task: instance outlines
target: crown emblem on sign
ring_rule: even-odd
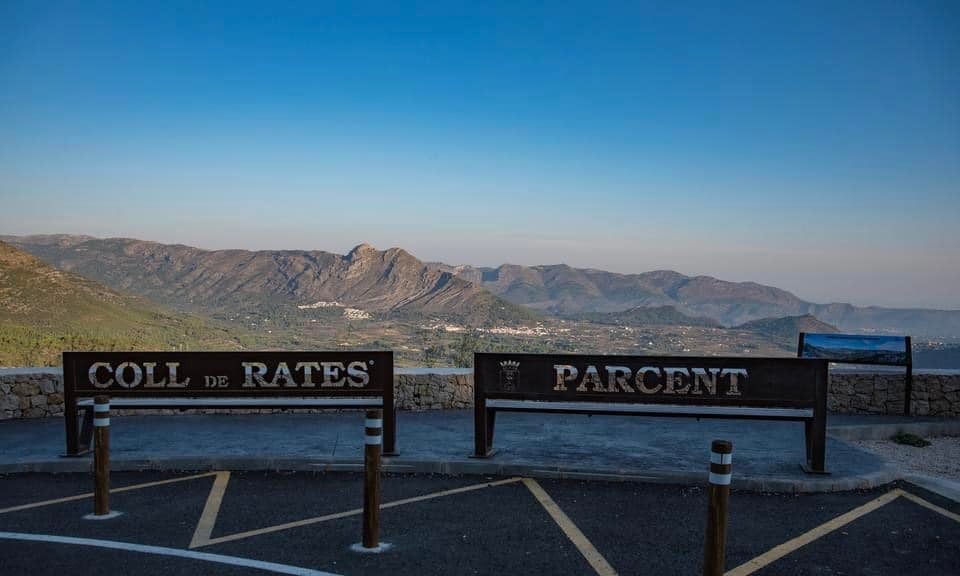
[[[500,378],[501,390],[509,392],[512,392],[516,390],[516,380],[520,362],[511,360],[504,360],[499,363],[500,367]]]

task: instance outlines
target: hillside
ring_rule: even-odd
[[[936,337],[960,337],[960,310],[902,309],[875,307],[860,307],[845,303],[818,304],[805,301],[785,290],[752,282],[730,282],[707,276],[688,276],[672,271],[664,270],[633,274],[620,274],[598,270],[574,268],[566,265],[524,266],[508,264],[495,268],[481,268],[435,264],[437,268],[481,284],[485,288],[509,301],[564,316],[589,312],[610,313],[641,307],[673,306],[681,314],[711,318],[727,326],[735,326],[754,320],[778,317],[812,315],[844,331],[889,333]]]
[[[673,306],[659,306],[657,307],[636,307],[620,312],[603,313],[597,312],[589,312],[572,315],[568,318],[575,320],[582,320],[602,324],[629,326],[648,326],[652,325],[667,326],[692,326],[719,327],[720,325],[717,321],[709,318],[688,316],[680,312]]]
[[[584,312],[617,312],[636,307],[672,306],[682,313],[692,316],[706,316],[728,325],[758,318],[799,311],[806,303],[786,291],[750,282],[732,283],[705,276],[689,277],[673,271],[662,270],[636,274],[618,274],[600,270],[575,268],[565,265],[553,265],[528,267],[508,264],[493,269],[465,267],[448,268],[461,277],[480,282],[482,286],[508,300],[557,314],[566,315]]]
[[[82,277],[52,268],[35,257],[0,241],[0,366],[58,364],[62,350],[123,349],[143,350],[180,348],[236,349],[242,344],[232,333],[204,318],[169,311],[143,299],[119,293]]]
[[[768,318],[751,321],[736,327],[737,330],[752,332],[756,334],[769,337],[786,346],[796,347],[798,340],[799,332],[820,333],[834,333],[839,332],[837,328],[821,321],[810,315],[777,318]]]
[[[449,318],[475,325],[535,320],[536,312],[498,298],[480,287],[446,272],[429,267],[402,249],[396,248],[380,251],[363,243],[345,255],[316,251],[282,251],[206,250],[180,245],[168,245],[131,239],[101,239],[71,236],[11,237],[11,241],[57,268],[78,273],[115,289],[135,293],[179,310],[215,314],[231,320],[245,314],[271,317],[275,323],[293,322],[299,306],[308,306],[320,302],[336,302],[365,312],[404,318],[431,316]]]

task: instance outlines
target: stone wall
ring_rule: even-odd
[[[402,410],[460,409],[473,407],[473,369],[416,368],[410,369],[397,368],[395,372],[394,383],[395,405]]]
[[[15,418],[31,418],[63,415],[64,404],[62,379],[59,370],[50,369],[45,371],[41,370],[25,369],[21,371],[3,370],[0,374],[0,420]]]
[[[394,377],[395,405],[402,410],[419,410],[459,408],[471,408],[473,403],[472,369],[417,368],[409,369],[397,369]],[[36,418],[62,415],[64,410],[62,379],[60,369],[0,369],[0,420],[15,418]],[[311,409],[285,410],[275,409],[249,410],[205,409],[184,411],[172,410],[113,410],[116,415],[131,413],[177,413],[182,412],[227,413],[247,412],[268,413],[285,411],[298,412],[317,412]]]
[[[398,408],[404,410],[457,409],[471,408],[473,404],[473,378],[471,369],[416,368],[397,370],[394,378],[395,402]],[[830,412],[861,414],[902,414],[904,393],[903,373],[836,370],[831,372],[828,405]],[[58,416],[64,412],[61,376],[58,369],[0,369],[0,419]],[[915,371],[912,404],[912,414],[922,416],[960,417],[960,371]],[[230,410],[202,410],[206,413],[224,413]],[[277,412],[281,410],[249,410],[245,412]],[[148,411],[133,411],[140,414]]]
[[[851,414],[903,414],[905,391],[904,376],[902,372],[881,372],[836,370],[831,372],[828,400],[828,408],[831,412]],[[931,370],[927,371],[914,371],[911,401],[911,414],[919,416],[960,417],[960,371]]]

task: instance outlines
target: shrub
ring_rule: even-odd
[[[893,441],[899,444],[908,445],[918,447],[925,447],[930,445],[931,443],[925,439],[917,435],[909,433],[899,433],[892,437]]]

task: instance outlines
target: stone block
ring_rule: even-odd
[[[838,394],[844,395],[848,395],[853,393],[853,385],[851,382],[844,380],[836,380],[831,382],[830,388]]]
[[[31,406],[36,407],[42,407],[47,405],[47,396],[43,395],[37,395],[30,398]]]
[[[11,411],[16,410],[20,408],[20,402],[18,397],[10,395],[0,396],[0,410],[7,411]]]
[[[39,385],[40,391],[44,394],[51,394],[57,391],[56,383],[52,380],[48,379],[44,379],[39,381]]]
[[[871,397],[867,394],[857,394],[851,398],[851,408],[858,411],[863,411],[867,410],[870,403]]]
[[[861,395],[868,395],[873,393],[874,389],[874,382],[862,379],[857,381],[854,385],[854,390],[856,394]]]
[[[938,401],[931,401],[929,404],[929,414],[933,416],[943,416],[949,414],[951,410],[951,406],[950,403],[944,400],[940,400]]]
[[[46,412],[44,408],[40,407],[34,407],[23,411],[23,417],[30,418],[39,418],[45,416]]]
[[[40,387],[36,384],[28,382],[19,382],[14,384],[12,389],[14,394],[21,396],[32,396],[40,393]]]

